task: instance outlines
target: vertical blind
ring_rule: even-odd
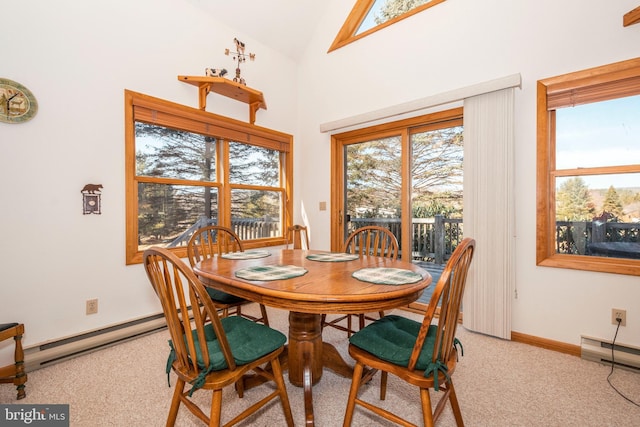
[[[511,305],[515,284],[514,250],[515,238],[514,191],[513,187],[514,173],[514,88],[496,91],[464,99],[464,235],[476,239],[476,246],[463,301],[463,325],[470,330],[506,339],[511,338]]]

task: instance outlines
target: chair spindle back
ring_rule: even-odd
[[[210,320],[228,366],[231,369],[235,369],[235,362],[233,357],[217,311],[204,287],[192,270],[175,255],[166,249],[153,247],[146,250],[143,255],[145,270],[152,285],[161,302],[167,323],[176,357],[174,366],[185,373],[199,374],[200,369],[195,362],[200,359],[205,365],[204,371],[208,368],[209,360],[209,354],[204,329],[206,321]],[[201,356],[197,357],[198,351]]]
[[[221,226],[208,226],[196,230],[190,239],[187,245],[187,249],[189,261],[192,267],[196,264],[204,259],[212,258],[215,255],[219,255],[231,252],[243,252],[244,250],[241,240],[234,231],[229,228]]]
[[[293,245],[293,249],[304,249],[308,250],[310,247],[307,227],[299,225],[293,225],[288,227],[287,238],[287,248],[289,247],[289,243]]]
[[[386,257],[396,260],[398,255],[399,247],[396,237],[388,229],[377,226],[366,226],[356,230],[349,235],[344,245],[343,252],[358,254],[362,256],[370,255],[377,256]]]
[[[438,319],[436,340],[434,348],[439,350],[433,352],[432,362],[440,361],[446,363],[452,356],[456,331],[459,319],[461,302],[469,269],[473,256],[476,241],[470,238],[465,238],[456,248],[448,262],[435,287],[423,320],[420,331],[412,352],[408,367],[410,371],[414,369],[422,349],[427,333],[440,304]]]

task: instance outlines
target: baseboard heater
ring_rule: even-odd
[[[109,346],[149,334],[166,328],[166,322],[164,316],[163,313],[152,315],[69,337],[48,342],[25,348],[25,370],[28,372],[87,353],[105,348]]]
[[[583,335],[581,341],[581,357],[586,360],[589,360],[605,364],[611,365],[612,361],[612,343],[608,341]],[[613,354],[614,364],[619,367],[635,371],[640,371],[640,348],[624,344],[620,344],[616,343],[613,349]]]

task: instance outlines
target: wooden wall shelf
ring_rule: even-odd
[[[266,110],[267,108],[262,92],[256,90],[228,79],[221,77],[191,76],[183,76],[179,75],[178,80],[198,87],[199,99],[199,110],[206,110],[206,102],[207,96],[210,92],[214,92],[224,96],[232,98],[249,105],[249,122],[254,125],[256,111],[261,108]]]

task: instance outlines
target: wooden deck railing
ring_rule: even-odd
[[[556,252],[563,254],[591,255],[589,249],[589,244],[593,243],[612,242],[621,242],[636,243],[640,242],[640,223],[607,222],[601,221],[556,221]]]
[[[411,251],[413,260],[426,261],[431,261],[437,264],[444,264],[452,254],[458,244],[463,238],[463,219],[446,218],[441,215],[437,215],[433,218],[412,218],[412,246]],[[399,218],[388,219],[378,218],[351,218],[349,225],[349,233],[362,226],[375,225],[387,228],[397,237],[402,253],[403,247],[401,239],[401,222]]]
[[[243,240],[247,240],[270,237],[274,237],[282,235],[280,231],[280,224],[278,220],[273,220],[269,218],[232,218],[232,223],[231,227],[236,234]],[[202,227],[217,224],[217,218],[211,218],[201,217],[191,226],[168,244],[168,247],[176,247],[186,245],[194,231]]]
[[[437,215],[433,218],[412,218],[412,243],[411,252],[413,260],[422,261],[429,261],[439,264],[445,264],[458,244],[463,238],[463,224],[462,219],[445,218],[441,215]],[[279,221],[263,218],[232,218],[232,228],[242,240],[248,240],[280,236],[281,234]],[[388,219],[382,218],[351,218],[349,223],[348,232],[350,233],[358,228],[369,225],[375,225],[387,228],[397,237],[402,253],[403,247],[401,239],[401,222],[399,218]],[[170,243],[169,247],[184,246],[195,230],[203,226],[217,223],[215,218],[209,219],[202,217],[198,221]]]
[[[273,220],[269,218],[232,218],[232,227],[231,227],[242,240],[249,240],[262,238],[282,236],[279,220]]]

